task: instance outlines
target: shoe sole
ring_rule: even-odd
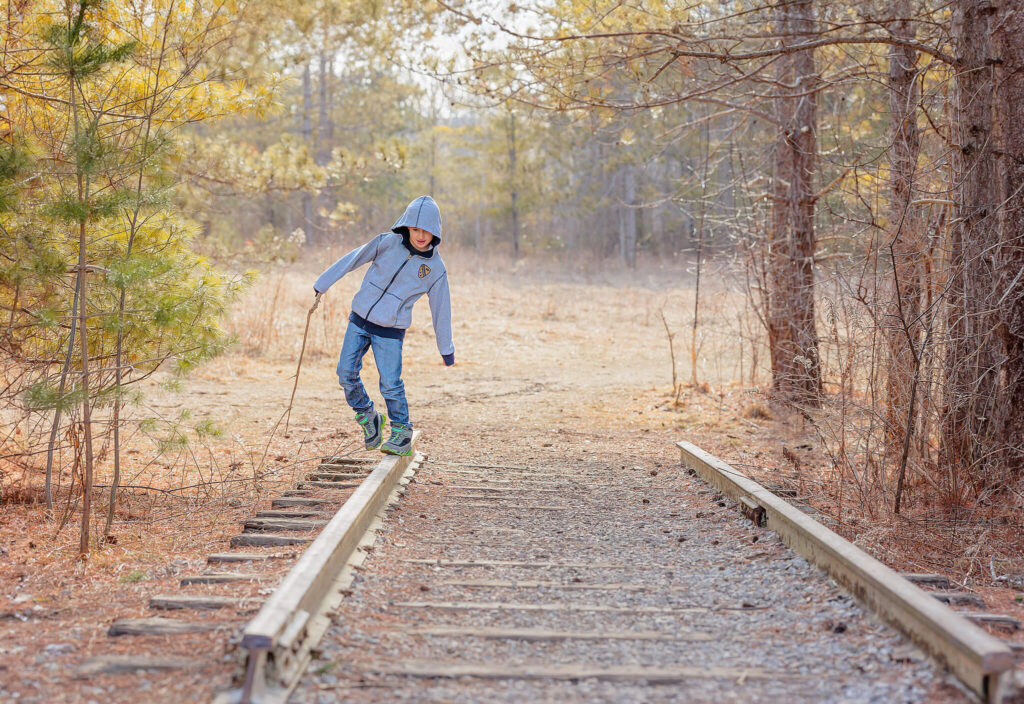
[[[378,434],[378,438],[376,443],[372,444],[364,443],[364,446],[367,451],[376,449],[380,447],[384,441],[383,440],[383,429],[387,421],[386,414],[381,413],[381,430]]]
[[[412,454],[412,449],[405,451],[396,451],[385,447],[381,447],[381,452],[385,454],[396,456],[408,456]]]

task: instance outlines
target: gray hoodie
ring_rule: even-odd
[[[317,278],[313,288],[322,294],[346,274],[365,264],[371,264],[351,305],[353,314],[375,327],[403,330],[410,326],[412,306],[425,292],[428,296],[438,350],[448,365],[454,362],[454,346],[452,340],[450,295],[445,265],[437,249],[442,233],[442,223],[438,206],[430,196],[421,196],[413,201],[388,233],[382,233],[366,244],[353,250],[335,262]],[[409,227],[417,227],[434,234],[433,247],[424,253],[410,251],[403,242]]]

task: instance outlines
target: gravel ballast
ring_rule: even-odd
[[[735,505],[676,465],[615,453],[629,450],[611,443],[604,454],[588,442],[586,457],[493,455],[428,458],[406,496],[392,514],[291,701],[307,703],[404,701],[445,702],[903,702],[970,701],[948,678],[893,630],[866,612],[816,568],[738,514]],[[470,479],[501,490],[474,491]],[[465,467],[472,462],[495,465],[488,468]]]

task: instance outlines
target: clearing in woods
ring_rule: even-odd
[[[42,513],[35,507],[11,507],[2,517],[5,553],[0,560],[0,639],[4,661],[0,669],[0,697],[30,701],[136,701],[141,690],[148,701],[182,701],[207,697],[227,683],[233,665],[223,631],[133,641],[130,636],[110,640],[105,631],[116,618],[146,617],[149,598],[176,588],[181,575],[204,570],[206,554],[224,552],[240,523],[324,454],[355,449],[360,438],[333,371],[357,274],[333,287],[314,319],[288,436],[276,427],[288,398],[316,266],[296,266],[285,272],[266,275],[235,312],[231,324],[240,339],[234,350],[197,371],[180,390],[155,392],[144,410],[170,417],[192,408],[191,423],[213,420],[224,432],[195,448],[193,470],[140,462],[127,473],[135,485],[156,485],[171,472],[201,473],[203,488],[192,502],[150,491],[131,492],[115,524],[116,544],[101,547],[88,565],[76,565],[73,531],[29,525]],[[740,343],[713,341],[700,362],[700,378],[711,383],[710,392],[686,391],[681,407],[673,406],[668,345],[660,310],[675,334],[683,332],[693,292],[676,284],[680,271],[579,275],[575,281],[543,283],[515,265],[451,257],[456,367],[445,369],[435,346],[426,303],[417,307],[405,350],[404,375],[414,422],[425,434],[420,449],[438,462],[499,460],[497,464],[537,467],[546,472],[589,470],[587,480],[601,485],[603,473],[615,491],[600,500],[650,514],[640,521],[682,534],[695,532],[694,509],[709,499],[682,495],[671,519],[653,508],[670,508],[683,485],[667,484],[650,509],[635,488],[675,473],[679,457],[672,443],[684,436],[729,459],[739,445],[749,457],[794,437],[776,421],[743,419],[742,409],[760,399],[761,390],[728,381],[740,374],[749,379],[750,352]],[[96,653],[137,653],[142,648],[162,648],[159,654],[197,658],[206,665],[185,671],[75,677],[74,666]],[[710,292],[706,309],[708,335],[726,335],[724,320],[736,319],[729,291]],[[375,400],[379,400],[372,360],[367,357],[363,379]],[[227,615],[241,624],[252,615],[254,604],[243,604]],[[535,504],[563,504],[558,494],[538,493]],[[684,361],[688,354],[677,335],[676,358]],[[602,582],[626,582],[624,576],[600,575]],[[688,364],[679,362],[680,378],[689,377]],[[554,526],[556,512],[538,519]],[[933,678],[926,666],[913,677]],[[548,579],[537,575],[516,575],[517,579]],[[437,463],[424,476],[445,469]]]

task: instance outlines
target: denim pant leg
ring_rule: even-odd
[[[402,366],[402,352],[403,340],[383,337],[372,335],[372,346],[380,380],[380,391],[385,400],[390,418],[393,426],[397,425],[411,427],[404,385],[401,378]]]
[[[367,394],[360,377],[363,357],[371,345],[371,335],[353,323],[349,322],[345,335],[337,367],[337,373],[340,384],[344,390],[347,402],[354,411],[372,413],[374,406]]]

